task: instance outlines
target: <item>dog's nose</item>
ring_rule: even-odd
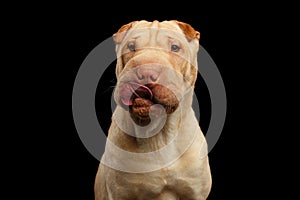
[[[152,82],[156,82],[158,79],[159,75],[159,71],[152,68],[145,67],[142,67],[138,68],[136,72],[137,78],[141,81],[145,81],[147,83]]]

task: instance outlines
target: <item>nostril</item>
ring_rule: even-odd
[[[139,80],[141,80],[145,78],[143,74],[141,73],[139,69],[136,70],[136,75]]]
[[[159,74],[158,72],[153,69],[151,69],[144,67],[146,68],[138,68],[136,71],[136,76],[139,81],[147,81],[156,82],[158,80]]]
[[[137,76],[139,80],[143,80],[145,77],[143,74],[137,73]]]
[[[153,75],[150,76],[151,81],[156,81],[157,80],[157,76]]]

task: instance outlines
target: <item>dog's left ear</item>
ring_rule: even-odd
[[[177,23],[180,28],[186,36],[186,39],[187,37],[188,41],[190,41],[194,39],[200,40],[200,32],[196,31],[192,26],[186,23],[175,20],[171,20],[176,23]]]

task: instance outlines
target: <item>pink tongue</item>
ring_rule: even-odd
[[[147,87],[143,85],[133,82],[129,82],[125,84],[124,84],[120,90],[120,94],[121,100],[124,105],[129,106],[133,104],[134,97],[137,98],[137,97],[141,98],[152,99],[153,95],[151,90]]]

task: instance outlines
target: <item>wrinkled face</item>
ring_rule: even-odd
[[[135,123],[142,127],[150,123],[149,112],[153,115],[160,115],[164,107],[166,114],[172,114],[177,108],[187,90],[193,87],[196,80],[197,70],[197,53],[199,46],[199,32],[195,31],[190,25],[176,21],[152,22],[141,21],[137,22],[133,22],[123,26],[114,36],[118,58],[117,62],[116,73],[118,81],[117,86],[114,93],[115,101],[127,111],[129,111],[131,116]],[[160,107],[151,106],[155,104],[160,104]]]

